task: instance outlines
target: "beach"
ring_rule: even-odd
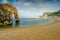
[[[0,0],[0,40],[60,40],[60,0]]]
[[[58,21],[59,22],[50,23],[52,24],[40,25],[36,25],[32,27],[26,27],[22,28],[24,27],[20,28],[21,27],[13,28],[0,28],[0,40],[60,40],[60,22]]]

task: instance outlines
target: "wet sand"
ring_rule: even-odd
[[[54,23],[46,25],[37,25],[33,27],[29,27],[21,28],[0,28],[0,40],[60,40],[60,22],[54,22]]]

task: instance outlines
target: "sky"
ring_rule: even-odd
[[[46,12],[52,12],[60,10],[60,0],[0,0],[0,3],[9,3],[16,7],[18,11],[18,14],[20,18],[35,18],[43,15],[45,11]]]

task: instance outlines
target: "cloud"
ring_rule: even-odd
[[[32,10],[36,10],[37,9],[33,7]]]
[[[14,4],[16,4],[16,0],[14,0]]]
[[[19,13],[24,13],[24,10],[20,9],[18,9]]]
[[[7,0],[3,0],[2,3],[8,3],[8,1]]]
[[[16,1],[18,0],[14,0],[14,5],[18,5],[22,4],[20,0]]]
[[[28,6],[32,5],[31,4],[30,2],[26,2],[24,3],[23,4],[23,5]]]
[[[16,4],[16,2],[13,3]]]
[[[24,10],[20,9],[18,9],[18,13],[19,17],[23,17],[24,13]]]
[[[18,0],[17,5],[20,5],[20,1],[19,2]]]
[[[21,1],[19,0],[17,1],[17,5],[20,5],[21,3]]]

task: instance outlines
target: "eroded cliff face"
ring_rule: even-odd
[[[20,21],[19,20],[17,9],[12,5],[8,3],[4,4],[0,4],[0,24],[12,24],[12,17],[13,13],[15,18],[16,18],[16,22]]]

